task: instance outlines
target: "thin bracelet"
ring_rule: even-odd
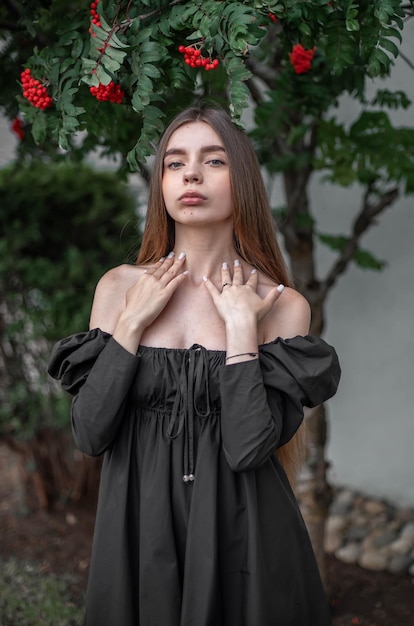
[[[230,359],[235,358],[241,356],[246,356],[257,357],[259,353],[255,352],[245,352],[247,353],[234,354],[236,355],[228,356],[226,357],[226,361]]]

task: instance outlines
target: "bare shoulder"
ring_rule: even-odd
[[[134,265],[124,264],[113,268],[106,272],[101,278],[97,284],[95,291],[90,320],[90,328],[98,328],[111,334],[113,332],[119,317],[125,307],[126,301],[126,294],[128,290],[136,281],[142,273],[144,268]]]
[[[264,320],[265,324],[264,329],[265,342],[271,341],[278,337],[285,338],[308,334],[311,320],[311,310],[308,302],[305,297],[296,290],[286,286],[276,301],[271,310]]]
[[[108,289],[112,290],[115,289],[122,289],[126,287],[128,289],[131,284],[133,284],[142,272],[144,270],[139,266],[128,264],[123,264],[109,270],[102,276],[97,285],[97,289],[104,291]]]

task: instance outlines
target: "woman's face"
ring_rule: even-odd
[[[200,121],[185,124],[176,130],[171,136],[166,148],[163,167],[162,190],[167,211],[175,222],[190,225],[207,225],[215,222],[232,221],[233,205],[231,194],[229,165],[223,142],[220,137],[209,124]]]

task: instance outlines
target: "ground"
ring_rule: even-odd
[[[82,604],[87,579],[94,520],[93,507],[87,507],[74,503],[69,503],[50,512],[42,511],[24,515],[9,512],[4,506],[0,512],[0,561],[15,558],[36,563],[43,574],[72,575],[70,589],[74,602]],[[331,601],[333,620],[333,626],[346,626],[356,624],[363,626],[412,626],[414,622],[414,586],[411,577],[369,572],[356,566],[343,564],[333,557],[328,558],[329,580],[332,588]]]

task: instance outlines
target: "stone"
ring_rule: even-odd
[[[347,516],[347,518],[349,521],[349,525],[356,526],[362,526],[367,524],[369,520],[366,515],[360,514],[362,513],[358,510],[352,509]]]
[[[362,553],[357,563],[362,567],[369,570],[376,571],[381,571],[388,568],[387,567],[390,559],[388,550],[378,550],[370,549]]]
[[[72,526],[77,524],[78,523],[78,519],[75,515],[71,513],[67,513],[66,516],[66,520],[67,524]]]
[[[386,506],[383,502],[374,500],[367,500],[364,504],[364,508],[365,512],[371,516],[378,515],[386,512]]]
[[[398,536],[397,532],[395,530],[391,530],[387,529],[385,532],[379,535],[373,539],[373,546],[377,548],[381,548],[382,547],[390,544],[396,540]]]
[[[405,537],[401,535],[398,539],[394,541],[391,545],[392,552],[396,554],[406,554],[410,552],[414,546],[414,537],[407,536]]]
[[[389,512],[383,511],[385,512],[374,514],[375,515],[369,517],[371,527],[377,529],[383,529],[388,524],[390,519],[391,519],[388,513]]]
[[[345,540],[349,542],[353,542],[356,541],[360,542],[364,539],[365,539],[368,534],[369,530],[368,530],[367,526],[352,526],[347,532],[345,536]]]
[[[359,544],[355,542],[347,544],[335,551],[335,556],[341,561],[345,563],[352,564],[357,563],[360,556],[361,549]]]
[[[414,545],[414,521],[410,522],[408,522],[403,528],[401,532],[401,538],[408,538],[413,539],[413,547]]]
[[[414,509],[399,509],[395,506],[379,499],[369,498],[363,494],[347,488],[335,488],[335,494],[326,525],[324,547],[326,552],[334,555],[340,560],[347,563],[357,563],[363,568],[375,571],[387,571],[397,574],[407,573],[411,576],[414,584]]]
[[[328,519],[326,524],[325,533],[324,548],[327,553],[330,554],[334,553],[343,543],[343,534],[347,524],[346,518],[342,516],[333,516]]]
[[[326,535],[325,534],[324,543],[324,551],[328,554],[334,554],[336,550],[340,548],[343,542],[343,536],[338,533],[331,533]]]
[[[354,499],[354,495],[352,491],[347,489],[342,489],[335,497],[330,509],[330,514],[334,516],[340,516],[345,515],[349,511],[353,504]]]

